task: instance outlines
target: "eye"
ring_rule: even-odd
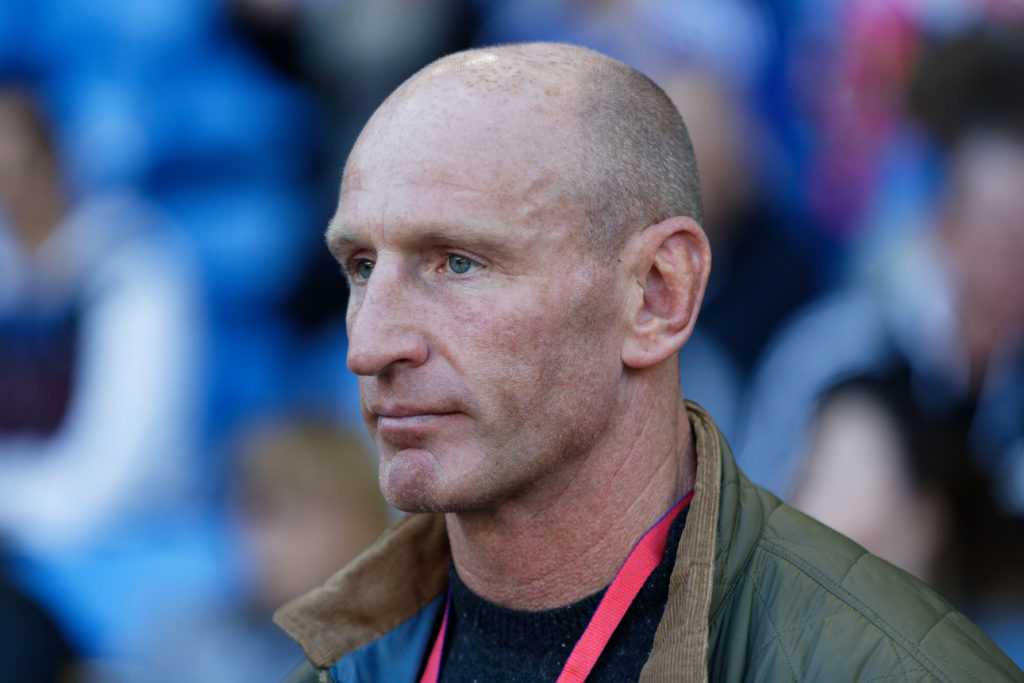
[[[468,257],[457,254],[448,254],[447,261],[447,265],[451,272],[458,274],[464,274],[480,265]]]
[[[367,259],[358,259],[354,265],[355,272],[360,279],[367,279],[369,278],[374,266],[374,262]]]

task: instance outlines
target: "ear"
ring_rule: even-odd
[[[704,293],[710,269],[711,257],[708,240],[702,228],[692,218],[674,217],[648,227],[641,234],[633,275],[642,292],[631,311],[621,356],[624,365],[638,369],[654,366],[678,352],[692,332]]]

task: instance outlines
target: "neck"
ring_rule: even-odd
[[[696,465],[692,434],[682,400],[670,421],[650,420],[625,444],[590,455],[566,483],[553,492],[524,497],[493,511],[449,514],[447,521],[454,562],[463,582],[476,594],[503,607],[522,610],[544,610],[571,604],[606,587],[636,543],[674,503],[693,487]]]

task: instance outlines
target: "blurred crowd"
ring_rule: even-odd
[[[682,390],[714,414],[750,478],[932,585],[980,623],[1018,664],[1024,665],[1024,208],[1024,5],[1015,0],[135,0],[7,0],[0,5],[0,681],[279,680],[301,656],[269,620],[273,607],[319,583],[373,539],[394,516],[377,493],[373,456],[362,430],[355,379],[345,368],[345,283],[322,243],[348,149],[367,116],[394,87],[431,59],[460,48],[512,41],[557,40],[590,46],[638,68],[662,86],[684,113],[697,153],[714,264],[698,327],[681,354]]]

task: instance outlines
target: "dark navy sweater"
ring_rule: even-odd
[[[452,603],[440,678],[443,683],[496,682],[522,682],[555,681],[603,596],[604,590],[564,607],[541,611],[519,611],[501,607],[476,596],[460,579],[451,565]],[[651,652],[656,630],[666,606],[670,578],[687,514],[688,508],[682,510],[671,526],[662,559],[646,582],[616,630],[587,680],[591,682],[613,682],[636,681]]]

